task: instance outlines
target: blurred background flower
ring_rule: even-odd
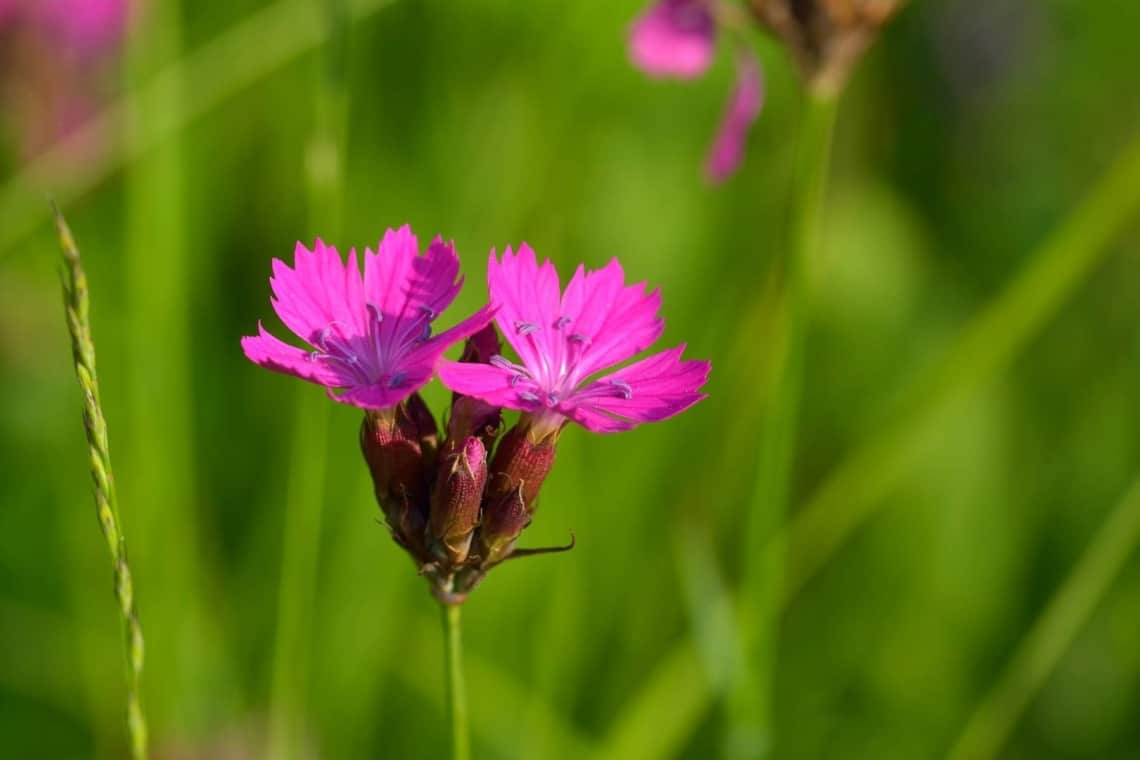
[[[128,0],[0,0],[0,95],[6,112],[13,117],[7,125],[21,155],[30,157],[72,132],[93,114],[111,88],[114,63],[120,51],[131,10]],[[85,145],[76,158],[89,151],[102,150],[98,143]]]
[[[712,62],[718,33],[718,17],[726,14],[725,6],[717,0],[655,0],[631,25],[629,40],[629,52],[632,64],[651,77],[690,79],[704,74]],[[728,103],[705,163],[705,176],[715,183],[723,182],[737,170],[743,160],[749,131],[762,106],[763,94],[759,63],[745,43],[738,40],[734,43],[737,75]]]

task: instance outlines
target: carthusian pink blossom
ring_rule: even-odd
[[[656,0],[631,26],[629,41],[630,57],[634,65],[650,76],[657,77],[669,76],[686,79],[699,76],[709,67],[714,52],[718,23],[714,0]],[[748,133],[762,107],[762,92],[760,68],[752,53],[738,45],[737,58],[737,78],[726,110],[706,162],[706,174],[711,181],[719,184],[736,171],[744,157]]]
[[[661,299],[658,290],[646,294],[645,283],[627,286],[621,264],[615,259],[600,270],[590,271],[580,266],[562,293],[557,272],[549,259],[540,266],[532,249],[524,243],[515,254],[509,247],[499,261],[492,251],[487,279],[498,326],[519,357],[519,364],[497,354],[486,365],[444,361],[439,368],[441,381],[453,391],[499,406],[523,411],[530,437],[538,442],[558,432],[569,419],[597,433],[627,430],[640,423],[663,420],[682,412],[705,397],[700,391],[711,369],[708,361],[682,360],[683,345],[647,357],[603,375],[652,345],[661,335],[665,324],[658,314]]]
[[[630,54],[632,62],[650,76],[669,76],[688,78],[699,76],[708,68],[713,56],[717,29],[708,0],[660,0],[648,8],[632,25],[630,36]]]
[[[317,240],[312,252],[298,243],[292,268],[279,259],[273,259],[272,304],[281,321],[310,348],[299,348],[277,339],[259,324],[259,335],[241,339],[244,355],[261,366],[324,386],[333,400],[366,409],[386,409],[401,403],[430,380],[445,349],[488,325],[494,313],[488,305],[450,329],[432,337],[431,324],[452,302],[463,284],[458,274],[459,262],[453,246],[437,237],[422,256],[409,226],[386,232],[375,253],[366,248],[362,278],[355,251],[350,251],[346,266],[335,249]]]

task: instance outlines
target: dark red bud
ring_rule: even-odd
[[[453,401],[448,422],[448,446],[457,446],[471,436],[478,436],[487,450],[491,450],[502,426],[500,408],[473,397],[465,396],[457,396]]]
[[[488,363],[493,356],[501,353],[501,342],[493,322],[489,324],[466,340],[459,362]]]
[[[496,496],[518,490],[528,511],[533,513],[537,495],[554,462],[555,454],[555,441],[553,437],[537,442],[532,439],[527,428],[517,425],[502,438],[489,469],[491,474],[488,486],[490,496]]]
[[[521,487],[489,497],[484,513],[483,523],[480,530],[480,546],[479,551],[482,561],[482,567],[488,568],[506,559],[513,550],[518,537],[531,521],[531,512],[526,505]]]
[[[430,414],[418,395],[414,395],[396,408],[367,412],[361,427],[360,439],[362,452],[371,472],[376,498],[397,541],[419,555],[423,555],[424,531],[427,520],[427,476],[430,459],[436,455],[433,446],[438,446],[434,420],[427,424]]]
[[[483,492],[487,477],[486,450],[478,437],[469,437],[458,451],[444,457],[441,463],[431,502],[430,519],[430,533],[433,540],[432,552],[456,565],[466,561],[474,531],[479,521]]]
[[[426,470],[431,473],[434,467],[440,444],[439,430],[434,416],[420,395],[416,393],[411,396],[399,407],[403,412],[407,424],[411,426],[419,440]]]

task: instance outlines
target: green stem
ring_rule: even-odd
[[[1005,670],[977,708],[950,755],[951,760],[985,760],[996,756],[1022,714],[1086,622],[1140,541],[1140,478],[1133,484],[1121,503],[1103,524],[1094,540],[1016,650]]]
[[[773,540],[785,518],[790,488],[802,386],[809,281],[808,270],[820,237],[820,218],[837,106],[837,96],[809,93],[806,100],[790,215],[789,248],[778,273],[783,279],[783,289],[769,390],[766,424],[762,427],[754,489],[748,509],[744,553],[744,614],[742,622],[748,667],[744,668],[732,686],[729,703],[730,731],[726,748],[730,756],[752,757],[770,755],[772,750],[770,688],[775,658],[784,557],[783,544]]]
[[[470,747],[466,690],[463,674],[460,623],[460,605],[441,604],[441,616],[444,638],[445,661],[446,699],[448,721],[451,733],[451,752],[453,760],[470,760]]]

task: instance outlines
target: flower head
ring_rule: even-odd
[[[701,75],[711,63],[717,34],[718,19],[714,11],[714,0],[656,0],[632,25],[629,41],[630,57],[634,65],[649,75],[657,77],[668,76],[686,79]],[[759,114],[762,103],[760,68],[753,54],[737,44],[737,78],[725,113],[706,162],[706,176],[715,183],[723,182],[738,168],[743,159],[749,130]]]
[[[312,252],[298,243],[292,268],[279,259],[273,260],[272,306],[285,325],[312,348],[300,349],[271,336],[259,323],[259,334],[241,340],[244,355],[261,366],[327,387],[331,399],[366,409],[385,409],[400,403],[429,381],[445,349],[488,325],[494,311],[488,306],[449,330],[432,337],[430,324],[454,299],[462,286],[454,246],[437,238],[421,256],[416,238],[407,226],[386,232],[375,253],[365,249],[363,279],[353,249],[345,266],[335,248],[317,241]]]
[[[658,290],[647,294],[644,283],[626,286],[620,263],[615,259],[600,270],[588,271],[580,266],[562,293],[558,275],[549,259],[539,266],[533,250],[524,243],[515,254],[509,247],[499,262],[493,250],[489,262],[488,283],[498,326],[519,357],[521,363],[515,363],[498,354],[487,365],[444,361],[440,367],[440,379],[451,389],[498,406],[524,411],[538,439],[557,431],[570,419],[597,433],[628,430],[642,422],[659,421],[679,413],[705,397],[700,391],[711,367],[707,361],[681,360],[683,345],[643,359],[601,377],[595,376],[624,362],[653,344],[663,331]]]
[[[658,0],[633,23],[630,33],[630,57],[635,66],[651,76],[672,76],[680,78],[693,78],[703,73],[711,63],[716,37],[716,24],[708,0]]]

